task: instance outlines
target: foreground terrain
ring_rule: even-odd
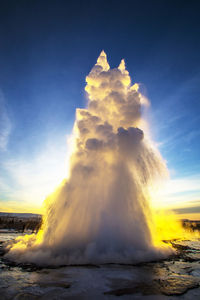
[[[1,246],[2,248],[0,259],[0,294],[2,300],[26,300],[39,299],[43,300],[48,299],[142,299],[200,299],[200,241],[172,241],[173,245],[177,250],[177,255],[162,261],[146,263],[135,265],[122,265],[110,264],[97,266],[93,265],[85,266],[64,266],[57,268],[42,268],[29,264],[19,264],[7,261],[3,255],[3,246],[4,242],[12,239],[19,235],[19,233],[4,230],[0,235]]]

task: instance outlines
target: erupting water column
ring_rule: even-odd
[[[46,201],[47,206],[42,229],[38,234],[21,238],[11,247],[8,257],[16,258],[20,261],[28,261],[45,264],[78,264],[115,262],[128,263],[147,260],[164,255],[170,249],[156,247],[153,241],[152,232],[153,223],[149,200],[149,187],[155,182],[156,178],[164,176],[168,171],[158,151],[150,140],[140,128],[144,123],[141,113],[141,108],[145,104],[145,100],[139,92],[137,84],[131,85],[131,80],[123,59],[118,68],[110,69],[105,52],[102,51],[94,67],[86,78],[87,85],[85,89],[88,94],[88,107],[84,109],[77,109],[74,130],[74,148],[70,158],[69,177]]]

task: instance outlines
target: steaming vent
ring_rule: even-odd
[[[65,264],[109,263],[129,263],[141,261],[145,261],[164,256],[172,251],[170,247],[156,245],[154,235],[154,221],[151,207],[149,187],[155,184],[156,180],[166,176],[167,170],[164,161],[148,135],[148,127],[142,115],[143,108],[149,103],[138,91],[138,84],[131,84],[129,73],[126,69],[124,60],[119,64],[118,68],[110,69],[105,52],[102,51],[94,67],[86,78],[86,90],[88,97],[88,106],[84,109],[77,109],[73,133],[73,148],[69,164],[69,176],[58,188],[55,192],[46,199],[46,212],[43,219],[43,226],[38,234],[19,238],[11,247],[8,257],[23,261],[29,261],[40,264],[52,264],[56,265]]]

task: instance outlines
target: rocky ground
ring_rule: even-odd
[[[162,261],[153,262],[134,265],[121,265],[111,264],[96,266],[64,266],[57,268],[38,268],[37,266],[29,264],[18,264],[6,260],[3,255],[3,242],[13,238],[18,234],[9,232],[0,234],[1,246],[0,271],[0,299],[11,300],[52,299],[132,299],[171,299],[200,299],[200,241],[174,241],[172,242],[177,251],[177,255]]]

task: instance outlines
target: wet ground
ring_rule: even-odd
[[[39,299],[43,300],[66,299],[139,299],[150,299],[154,300],[167,299],[200,299],[200,240],[198,241],[174,241],[173,243],[178,252],[177,256],[171,258],[163,261],[147,263],[136,265],[116,265],[86,266],[67,266],[54,269],[48,268],[40,269],[32,265],[19,265],[6,261],[4,257],[0,255],[0,300],[26,300]],[[3,242],[15,238],[19,233],[6,232],[0,233],[0,254]]]

